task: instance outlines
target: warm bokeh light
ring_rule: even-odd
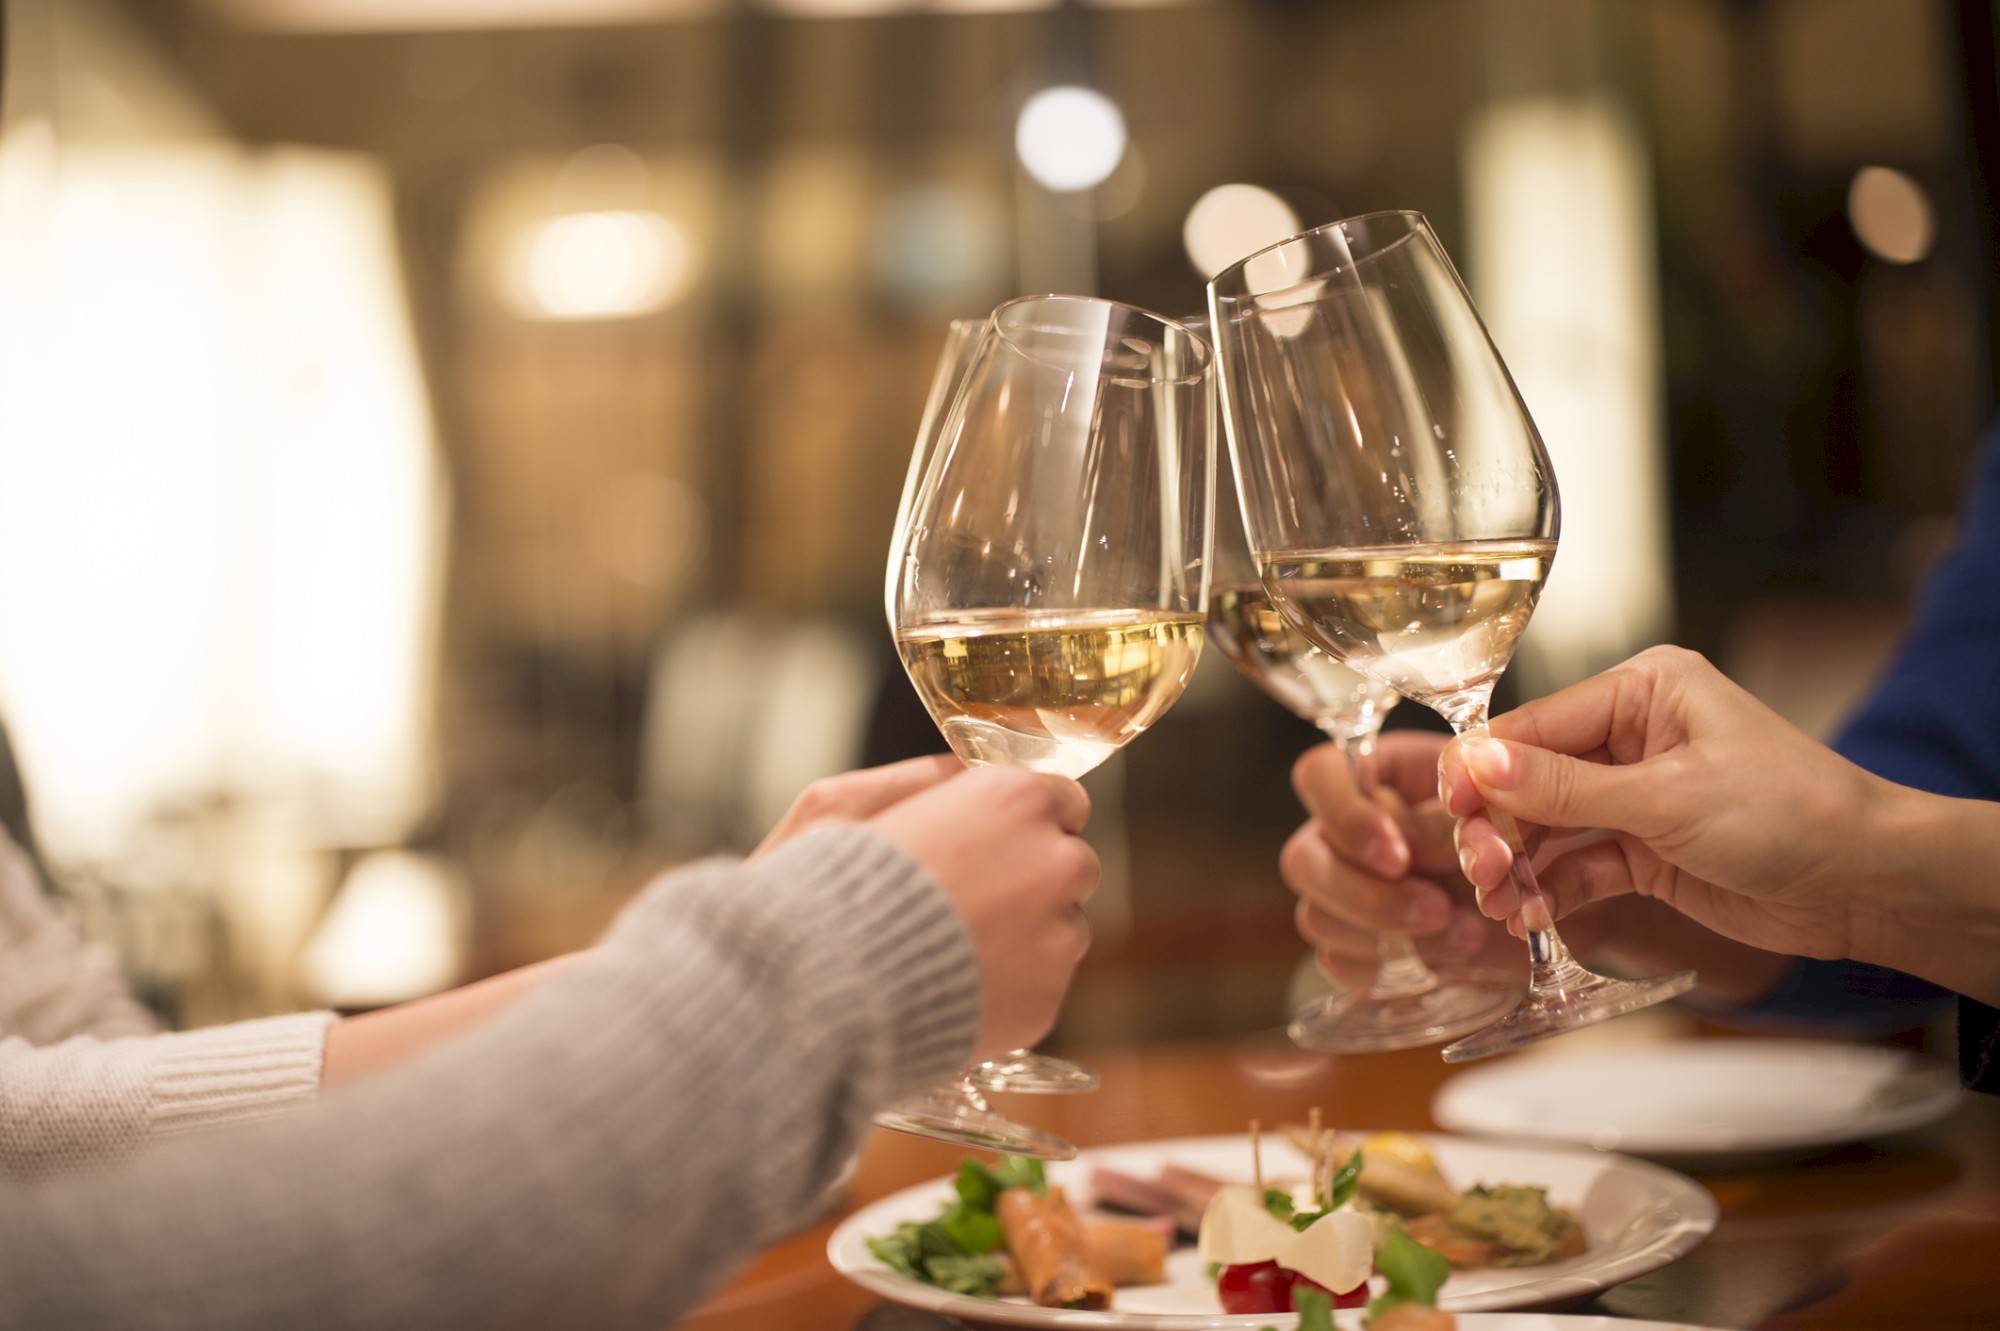
[[[693,18],[719,13],[729,7],[726,0],[207,0],[208,7],[223,17],[248,25],[306,32],[430,30],[566,26],[580,24],[622,24],[666,18]]]
[[[375,851],[356,861],[304,952],[306,980],[317,1001],[335,1008],[371,1008],[409,1000],[447,988],[459,978],[463,967],[467,913],[466,886],[448,866],[436,858],[407,851]]]
[[[1237,183],[1218,186],[1204,193],[1191,208],[1183,226],[1183,239],[1190,261],[1205,280],[1249,254],[1299,232],[1299,219],[1290,205],[1275,193],[1254,185]]]
[[[1858,239],[1874,255],[1892,264],[1913,264],[1929,256],[1935,241],[1935,217],[1931,200],[1920,184],[1904,172],[1881,166],[1867,166],[1858,171],[1849,185],[1847,200],[1849,220]]]
[[[516,312],[528,317],[563,319],[595,319],[625,317],[654,312],[672,303],[686,288],[692,269],[692,251],[684,231],[671,219],[656,212],[628,210],[570,213],[541,222],[522,237],[516,251],[511,293]]]
[[[1092,188],[1106,180],[1118,165],[1128,143],[1124,118],[1117,105],[1101,92],[1080,85],[1047,88],[1031,96],[1022,107],[1016,128],[1015,145],[1022,165],[1035,180],[1054,192],[1068,192]]]
[[[253,157],[222,146],[134,147],[65,146],[40,219],[23,210],[8,217],[0,306],[8,310],[0,370],[0,695],[35,778],[42,826],[62,854],[112,856],[164,808],[258,789],[308,801],[317,837],[399,837],[429,797],[428,714],[444,508],[426,397],[403,302],[386,177],[356,158],[296,150]],[[31,187],[32,152],[13,153],[9,173]]]
[[[1563,545],[1516,661],[1515,677],[1531,692],[1560,687],[1662,639],[1672,626],[1656,254],[1650,176],[1644,139],[1615,103],[1604,97],[1531,97],[1497,102],[1475,119],[1465,147],[1468,243],[1461,257],[1480,310],[1550,451],[1562,494]]]

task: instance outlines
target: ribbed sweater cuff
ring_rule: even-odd
[[[330,1012],[313,1012],[241,1022],[215,1028],[155,1037],[148,1124],[152,1133],[164,1135],[257,1118],[309,1103],[318,1092],[327,1028],[335,1018]]]

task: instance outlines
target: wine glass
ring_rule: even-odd
[[[1176,322],[1115,302],[1072,295],[1012,300],[995,310],[974,347],[929,448],[892,547],[890,625],[909,678],[955,753],[971,766],[1002,762],[1079,778],[1149,727],[1177,700],[1195,666],[1203,638],[1213,480],[1210,356],[1207,344]],[[968,1076],[877,1116],[885,1126],[1013,1153],[1068,1159],[1074,1146],[995,1114]]]
[[[885,597],[890,624],[896,623],[896,600],[901,580],[902,553],[910,510],[926,472],[943,421],[988,326],[986,319],[954,319],[949,323],[918,430],[891,539]],[[1097,1089],[1101,1080],[1095,1072],[1069,1061],[1027,1050],[1014,1050],[998,1059],[981,1061],[969,1070],[967,1076],[979,1090],[1072,1095]]]
[[[1284,616],[1263,585],[1237,502],[1233,465],[1226,451],[1218,452],[1217,495],[1208,637],[1238,669],[1280,704],[1316,726],[1342,748],[1364,792],[1401,809],[1394,791],[1376,786],[1372,758],[1379,730],[1399,696],[1387,683],[1356,670],[1317,646]],[[1431,969],[1406,933],[1386,933],[1378,938],[1379,969],[1367,991],[1334,993],[1306,1005],[1293,1015],[1288,1028],[1292,1040],[1304,1047],[1335,1053],[1379,1052],[1431,1044],[1479,1029],[1505,1014],[1519,996],[1520,984],[1504,974],[1472,968]]]
[[[1316,644],[1444,716],[1459,736],[1485,735],[1491,693],[1525,628],[1555,553],[1560,518],[1555,478],[1540,437],[1454,269],[1421,214],[1393,211],[1332,223],[1263,249],[1217,275],[1208,288],[1223,402],[1247,525],[1264,584],[1289,618]],[[1528,991],[1513,1011],[1443,1050],[1449,1062],[1483,1057],[1663,1001],[1693,987],[1692,971],[1643,981],[1600,977],[1574,962],[1557,933],[1512,818],[1488,811],[1510,846],[1531,961]]]

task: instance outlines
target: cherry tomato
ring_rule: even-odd
[[[1278,1266],[1274,1260],[1260,1263],[1225,1266],[1218,1278],[1218,1295],[1224,1311],[1233,1314],[1257,1314],[1296,1311],[1296,1293],[1302,1290],[1320,1292],[1336,1308],[1364,1307],[1368,1299],[1368,1286],[1365,1281],[1350,1292],[1337,1294],[1298,1272]]]
[[[1289,1280],[1280,1290],[1280,1279],[1295,1274],[1278,1267],[1275,1261],[1224,1266],[1218,1278],[1218,1295],[1224,1312],[1234,1314],[1259,1314],[1291,1311]]]

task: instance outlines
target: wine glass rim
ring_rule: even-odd
[[[1331,269],[1307,271],[1285,285],[1252,291],[1245,277],[1249,266],[1262,258],[1304,241],[1310,241],[1352,225],[1396,218],[1412,223],[1409,233],[1394,242],[1399,245],[1416,236],[1436,237],[1426,215],[1415,209],[1387,209],[1346,216],[1296,233],[1257,249],[1217,272],[1207,285],[1219,299],[1233,300],[1274,296],[1324,278],[1343,267],[1356,268],[1387,252],[1394,245],[1349,259],[1348,263],[1334,265]]]
[[[1149,372],[1142,377],[1144,382],[1190,385],[1199,383],[1209,370],[1214,355],[1209,340],[1179,320],[1136,305],[1108,298],[1067,293],[1043,293],[1014,297],[995,307],[986,322],[1003,341],[1025,358],[1060,369],[1071,368],[1052,361],[1016,339],[1003,320],[1004,313],[1021,307],[1054,302],[1099,305],[1130,314],[1159,325],[1162,338],[1178,331],[1193,346],[1195,364],[1178,377]]]

